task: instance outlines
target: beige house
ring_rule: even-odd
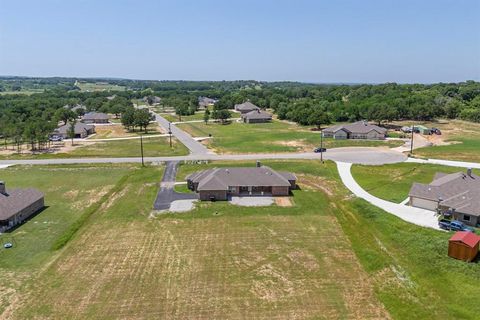
[[[269,113],[264,111],[259,110],[255,110],[250,112],[242,114],[241,118],[244,123],[261,123],[270,122],[272,119],[272,114]]]
[[[95,133],[95,129],[94,125],[84,124],[86,123],[76,122],[74,128],[74,138],[85,138],[89,135]],[[67,124],[55,129],[52,135],[60,136],[65,139],[70,137],[69,136],[69,132],[71,127],[71,123],[67,123]]]
[[[260,108],[249,101],[247,101],[241,104],[236,104],[234,107],[235,111],[242,113],[240,114],[245,114],[254,111],[259,111],[260,109]]]
[[[88,113],[87,113],[83,116],[81,121],[84,123],[95,124],[102,124],[109,123],[109,116],[106,114],[104,113],[90,112]]]
[[[7,190],[4,182],[0,180],[0,232],[7,230],[21,223],[37,212],[44,208],[44,193],[32,188],[24,189],[11,189]]]
[[[378,126],[370,124],[366,121],[359,121],[351,124],[331,126],[321,131],[324,138],[344,139],[360,139],[377,140],[381,140],[385,139],[387,130]]]
[[[296,188],[296,176],[288,172],[277,171],[265,166],[259,166],[255,167],[216,168],[193,173],[186,178],[188,187],[190,190],[198,192],[200,200],[226,200],[231,196],[253,196],[257,195],[284,196],[288,196],[291,190]]]
[[[468,169],[467,172],[459,172],[451,174],[437,173],[430,184],[426,184],[414,183],[409,193],[409,204],[412,206],[434,211],[443,214],[447,213],[452,215],[455,219],[472,226],[476,226],[480,224],[480,177],[472,173],[472,169]]]

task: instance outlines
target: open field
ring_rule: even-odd
[[[125,91],[125,87],[106,83],[101,83],[81,82],[76,82],[76,86],[78,86],[79,87],[81,91],[86,91],[90,92],[97,91]]]
[[[414,154],[421,157],[442,159],[463,161],[480,162],[480,124],[456,120],[447,120],[449,121],[429,122],[423,124],[428,127],[438,127],[442,132],[441,136],[432,135],[426,137],[437,145],[432,147],[423,148],[415,150]]]
[[[333,162],[303,161],[263,161],[276,170],[291,170],[298,175],[300,190],[294,190],[293,207],[272,206],[259,208],[237,207],[224,202],[202,203],[189,213],[160,215],[155,218],[148,218],[161,176],[161,168],[149,167],[130,171],[105,202],[90,218],[63,250],[51,254],[48,262],[33,281],[26,281],[12,297],[16,303],[2,315],[15,319],[42,318],[64,319],[69,318],[95,319],[100,318],[146,319],[155,318],[193,318],[198,319],[229,318],[288,319],[296,318],[399,319],[474,319],[480,310],[477,299],[480,269],[478,264],[468,264],[446,257],[447,241],[451,234],[414,226],[350,196],[340,183]],[[213,162],[206,165],[181,164],[178,181],[192,171],[208,167],[234,165],[238,162]],[[250,161],[238,165],[254,165]]]
[[[147,128],[147,134],[144,130],[128,131],[120,124],[116,125],[99,125],[95,126],[96,134],[90,138],[90,140],[111,138],[134,137],[132,136],[145,135],[159,134],[163,133],[161,129],[157,123],[151,123]]]
[[[464,172],[466,168],[459,168],[427,164],[405,163],[398,163],[379,166],[372,166],[356,165],[352,166],[352,174],[357,182],[367,191],[373,195],[385,200],[399,203],[406,199],[413,182],[424,183],[431,183],[436,172],[441,172],[450,173],[462,171]],[[474,173],[480,174],[480,171],[474,170]]]
[[[76,142],[72,148],[71,143],[68,139],[61,143],[57,143],[58,149],[53,149],[56,153],[40,153],[36,154],[26,153],[20,154],[14,153],[7,155],[0,155],[0,159],[40,159],[63,158],[98,157],[141,157],[141,152],[140,139],[132,139],[128,140],[123,140],[103,142],[86,141]],[[154,137],[143,139],[144,155],[146,157],[167,156],[188,155],[188,149],[174,138],[172,138],[172,148],[170,148],[168,137]]]
[[[221,153],[252,153],[297,152],[310,152],[316,147],[320,146],[320,132],[311,131],[307,128],[296,125],[278,121],[274,121],[270,123],[250,124],[238,123],[234,122],[227,125],[216,124],[194,123],[179,124],[178,127],[184,130],[195,137],[206,136],[212,133],[213,138],[207,141],[209,147]],[[360,140],[344,140],[324,139],[324,146],[328,148],[351,146],[377,146],[394,147],[402,145],[404,141],[382,141]]]
[[[199,111],[194,114],[195,115],[181,116],[181,121],[179,116],[175,114],[169,113],[161,113],[160,115],[166,119],[171,122],[189,121],[196,120],[203,120],[204,118],[204,111]],[[231,118],[233,119],[240,118],[240,114],[235,112],[231,112]],[[211,119],[208,121],[213,123],[214,119]]]
[[[87,166],[58,166],[54,167],[44,166],[17,166],[0,170],[1,179],[7,182],[7,188],[24,187],[35,187],[45,193],[45,202],[47,208],[13,231],[0,235],[0,242],[14,242],[15,248],[7,250],[0,248],[0,272],[2,276],[0,280],[0,314],[14,299],[15,294],[23,284],[48,263],[52,256],[56,254],[51,248],[68,235],[73,225],[86,218],[90,210],[118,184],[121,178],[135,167],[129,166],[100,165],[85,167]]]
[[[37,93],[42,93],[46,90],[44,89],[23,89],[19,91],[0,91],[0,95],[17,94],[15,95],[22,94],[29,95]]]

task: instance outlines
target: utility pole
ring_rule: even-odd
[[[168,132],[169,136],[170,148],[172,148],[172,133],[171,128],[171,124],[169,121],[169,130]]]
[[[412,123],[411,136],[411,147],[410,154],[413,154],[413,150],[414,136],[414,126]]]
[[[323,133],[321,130],[321,144],[320,149],[321,161],[323,164]]]
[[[141,148],[141,153],[142,163],[142,167],[144,167],[144,157],[143,142],[143,136],[144,135],[140,134]]]

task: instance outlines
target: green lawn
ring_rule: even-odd
[[[82,91],[87,91],[91,92],[96,91],[125,91],[126,88],[124,86],[120,86],[106,83],[91,83],[77,82],[76,84],[80,89]]]
[[[103,142],[87,143],[74,149],[67,153],[48,153],[33,155],[22,155],[15,154],[8,157],[4,156],[0,159],[44,159],[57,158],[106,157],[141,157],[141,152],[140,139],[132,139],[130,140],[123,140]],[[171,156],[188,155],[188,149],[174,138],[172,139],[173,143],[172,148],[170,148],[168,138],[159,137],[147,138],[143,139],[144,155],[146,157]],[[65,141],[68,146],[71,141]]]
[[[414,151],[414,155],[429,158],[452,160],[475,162],[480,162],[480,136],[474,136],[465,138],[455,137],[450,140],[456,142],[454,144],[441,146],[436,146],[425,148],[418,149]]]
[[[356,165],[352,166],[352,174],[356,181],[367,191],[373,195],[383,199],[399,203],[406,199],[413,182],[424,183],[430,183],[436,172],[440,172],[451,173],[466,170],[463,168],[459,168],[436,165],[408,163],[399,163],[380,166],[370,166]]]
[[[226,153],[262,153],[311,151],[316,147],[320,145],[320,133],[308,130],[308,128],[303,127],[278,121],[274,121],[270,123],[250,124],[238,123],[234,122],[229,125],[196,123],[180,124],[178,126],[195,137],[212,135],[213,139],[209,140],[209,147],[219,152]],[[379,141],[357,140],[344,140],[324,139],[324,146],[328,148],[352,146],[380,146],[393,147],[402,145],[404,141]]]

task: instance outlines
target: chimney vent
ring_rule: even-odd
[[[472,177],[472,168],[468,168],[467,171],[467,175],[470,177]]]
[[[2,194],[6,195],[6,188],[5,183],[4,181],[0,181],[0,194]]]

